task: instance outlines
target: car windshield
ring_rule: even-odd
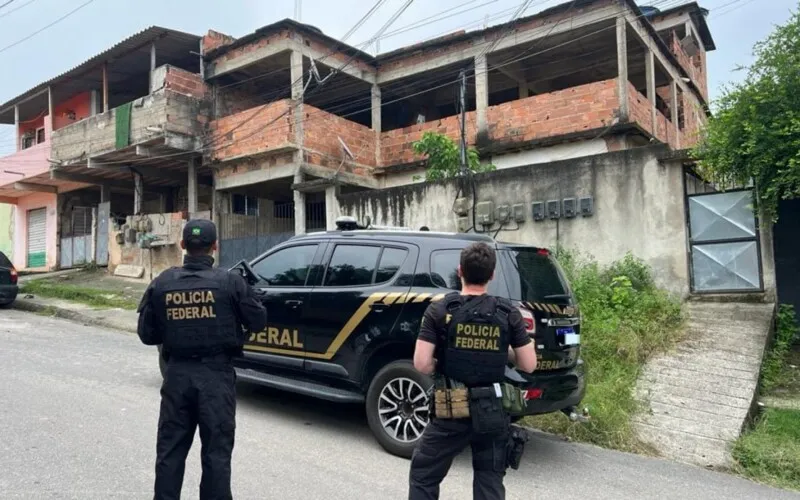
[[[13,267],[11,262],[10,261],[4,253],[0,252],[0,267],[10,268]]]
[[[509,293],[511,299],[532,302],[546,302],[561,298],[567,298],[571,292],[562,271],[555,260],[548,254],[533,248],[512,248],[499,250],[498,254],[499,260],[498,264],[502,267]]]

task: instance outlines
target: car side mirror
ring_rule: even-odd
[[[248,284],[252,286],[260,282],[259,276],[255,272],[246,260],[241,260],[228,270],[238,273]]]

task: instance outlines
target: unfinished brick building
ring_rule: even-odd
[[[205,77],[213,92],[213,110],[205,162],[214,168],[218,212],[223,213],[222,239],[248,238],[249,251],[236,251],[223,261],[258,252],[293,234],[329,227],[336,194],[408,184],[425,169],[423,158],[415,155],[411,145],[427,131],[438,131],[458,140],[460,129],[458,97],[461,70],[467,72],[466,137],[485,159],[501,169],[604,153],[660,142],[678,150],[692,145],[707,112],[706,52],[715,48],[704,16],[708,13],[695,2],[665,11],[639,7],[631,0],[576,0],[501,26],[452,34],[375,57],[336,40],[310,26],[285,19],[237,39],[211,31],[203,38]]]

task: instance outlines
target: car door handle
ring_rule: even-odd
[[[303,304],[303,301],[299,300],[285,300],[285,305],[295,308],[298,307]]]
[[[370,305],[371,309],[377,312],[381,312],[389,308],[389,305],[384,303],[374,303]]]

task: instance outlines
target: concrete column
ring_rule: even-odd
[[[676,141],[676,147],[680,149],[680,134],[678,98],[678,87],[677,83],[674,79],[671,83],[671,114],[675,133]]]
[[[149,84],[148,89],[152,89],[153,76],[153,72],[156,67],[157,56],[155,43],[152,43],[150,47],[150,67],[149,80]]]
[[[335,221],[339,213],[338,201],[336,196],[337,188],[336,186],[330,186],[326,188],[325,193],[326,221],[327,230],[335,230],[336,226]]]
[[[304,116],[302,103],[303,101],[303,88],[304,84],[303,71],[303,53],[297,50],[292,50],[290,59],[291,97],[295,105],[295,140],[299,148],[302,148],[303,138],[303,116]]]
[[[652,128],[654,137],[656,135],[657,127],[656,100],[655,70],[654,61],[654,55],[651,49],[646,49],[645,56],[646,82],[646,91],[647,97],[650,103]]]
[[[519,83],[519,99],[523,99],[529,97],[530,95],[529,88],[527,82],[521,81],[517,83]]]
[[[164,193],[160,193],[158,196],[158,212],[161,213],[166,213],[167,197],[168,196]]]
[[[488,68],[486,54],[475,56],[474,65],[475,70],[476,104],[477,130],[479,136],[488,136],[488,119],[487,115],[488,107]]]
[[[50,128],[52,132],[54,122],[53,120],[54,116],[54,111],[52,91],[51,87],[48,87],[48,119],[50,122]],[[47,137],[48,141],[51,137]]]
[[[108,202],[110,202],[110,188],[108,185],[104,184],[100,186],[100,199],[101,203]]]
[[[197,180],[197,168],[194,158],[188,162],[187,169],[188,167],[187,205],[187,209],[190,215],[193,213],[197,212],[198,195]]]
[[[306,233],[306,216],[305,193],[296,190],[293,192],[294,210],[295,234],[298,235]],[[304,176],[300,171],[294,174],[294,183],[302,183],[304,180]]]
[[[137,173],[134,173],[134,182],[135,186],[134,193],[134,215],[138,214],[142,211],[143,195],[143,183],[141,175]]]
[[[103,114],[109,110],[108,81],[107,68],[108,64],[104,63],[102,67],[102,81],[103,103]]]
[[[620,122],[627,121],[629,113],[628,92],[628,74],[627,51],[626,20],[620,15],[616,20],[617,57],[618,67],[618,94],[619,102]]]
[[[376,150],[376,165],[382,165],[381,145],[382,115],[382,96],[380,87],[376,84],[373,84],[371,92],[371,104],[372,116],[371,120],[372,128],[375,134]]]
[[[19,151],[21,148],[21,143],[19,133],[19,109],[16,104],[14,107],[14,138],[16,145],[15,151]]]

